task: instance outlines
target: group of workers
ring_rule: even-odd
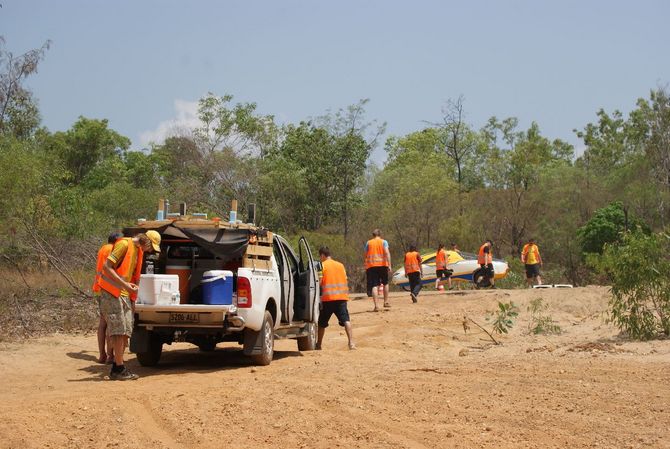
[[[124,366],[123,355],[133,328],[134,303],[136,299],[144,252],[160,252],[161,237],[158,232],[151,230],[132,237],[124,237],[119,232],[109,235],[108,242],[98,251],[96,273],[93,290],[98,303],[100,318],[98,329],[99,362],[112,365],[109,378],[113,380],[133,380],[139,377]],[[318,249],[322,265],[321,302],[316,349],[321,349],[325,331],[333,314],[338,318],[339,325],[345,327],[349,349],[356,349],[347,305],[349,298],[348,281],[344,265],[333,259],[329,248],[325,246]],[[388,242],[381,237],[381,230],[375,229],[370,240],[365,243],[364,254],[368,297],[373,300],[374,312],[380,311],[378,303],[381,295],[385,309],[391,307],[389,300],[389,277],[392,273],[391,255]],[[436,255],[436,275],[435,288],[439,289],[446,283],[452,289],[452,272],[447,266],[464,259],[455,243],[451,243],[451,250],[446,250],[444,243],[439,243]],[[410,297],[413,303],[417,303],[422,284],[422,259],[415,245],[411,245],[404,257],[404,268],[410,284]],[[522,249],[521,259],[525,266],[527,280],[530,287],[535,279],[541,284],[539,269],[543,262],[533,238]],[[486,270],[494,288],[492,240],[486,240],[481,246],[478,253],[478,262],[481,268]]]
[[[349,348],[355,349],[352,328],[347,307],[348,295],[348,282],[344,265],[332,259],[330,251],[327,247],[320,247],[319,253],[322,264],[321,297],[322,308],[319,323],[317,349],[321,349],[322,341],[331,316],[335,314],[340,325],[344,327],[347,335]],[[364,249],[364,260],[366,272],[367,296],[372,299],[374,313],[380,310],[378,303],[381,296],[385,308],[391,308],[388,296],[389,292],[389,277],[392,273],[391,255],[388,242],[381,237],[381,230],[375,229],[372,233],[372,238],[366,242]],[[453,289],[451,276],[453,272],[447,266],[464,259],[455,243],[451,243],[451,250],[446,250],[444,243],[439,243],[435,259],[436,269],[435,289],[439,290],[446,282],[449,289]],[[410,245],[404,257],[404,269],[410,285],[410,298],[413,303],[417,303],[423,276],[422,259],[415,245]],[[535,282],[541,285],[540,270],[542,262],[538,246],[532,237],[522,249],[521,260],[525,264],[526,277],[529,287]],[[495,288],[495,275],[493,263],[493,242],[489,238],[480,246],[477,256],[478,262],[485,275],[489,280],[491,288]]]

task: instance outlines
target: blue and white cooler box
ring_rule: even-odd
[[[226,270],[210,270],[203,273],[203,277],[201,282],[202,286],[202,296],[204,304],[213,305],[228,305],[232,304],[233,290],[233,272]]]

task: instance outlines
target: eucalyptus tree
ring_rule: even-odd
[[[440,122],[431,124],[437,131],[438,140],[435,144],[435,150],[439,153],[446,155],[455,169],[454,175],[458,188],[458,212],[463,215],[463,193],[474,187],[477,178],[476,163],[478,152],[478,136],[465,121],[464,98],[461,94],[456,100],[449,99],[442,109],[442,117]]]
[[[199,100],[197,115],[201,123],[191,131],[191,137],[199,153],[191,160],[198,170],[200,194],[197,201],[218,215],[225,215],[230,209],[231,199],[237,199],[241,208],[257,200],[259,191],[258,180],[260,173],[260,162],[279,142],[279,132],[272,115],[257,114],[255,103],[240,103],[232,104],[233,95],[217,96],[210,93]]]
[[[367,162],[373,150],[377,145],[378,139],[385,131],[385,123],[379,124],[375,121],[365,121],[365,107],[370,99],[364,99],[346,108],[317,118],[316,122],[321,127],[325,128],[334,138],[334,143],[331,154],[335,169],[331,182],[336,191],[335,206],[339,212],[343,229],[345,241],[349,233],[351,209],[361,204],[362,193],[361,188],[363,184]]]
[[[52,42],[47,40],[40,48],[30,50],[20,55],[16,56],[11,52],[5,49],[5,38],[0,35],[0,135],[9,135],[19,138],[25,138],[31,135],[39,125],[40,121],[39,111],[31,92],[23,83],[27,77],[37,72],[39,62],[43,59]]]
[[[486,224],[482,228],[482,233],[499,241],[498,245],[507,244],[511,254],[519,254],[526,236],[542,213],[542,209],[550,206],[543,203],[542,199],[532,194],[541,181],[543,171],[555,165],[570,165],[573,153],[572,146],[558,139],[551,141],[541,135],[539,127],[534,121],[527,131],[518,131],[518,119],[510,118],[500,121],[493,116],[481,132],[487,155],[484,171],[488,189],[475,197],[474,202],[482,212],[480,221]]]

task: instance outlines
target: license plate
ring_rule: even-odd
[[[170,323],[200,323],[200,315],[197,313],[189,313],[171,312],[169,320]]]

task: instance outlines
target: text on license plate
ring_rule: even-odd
[[[189,313],[175,312],[171,312],[169,320],[170,323],[200,323],[200,318],[199,313]]]

